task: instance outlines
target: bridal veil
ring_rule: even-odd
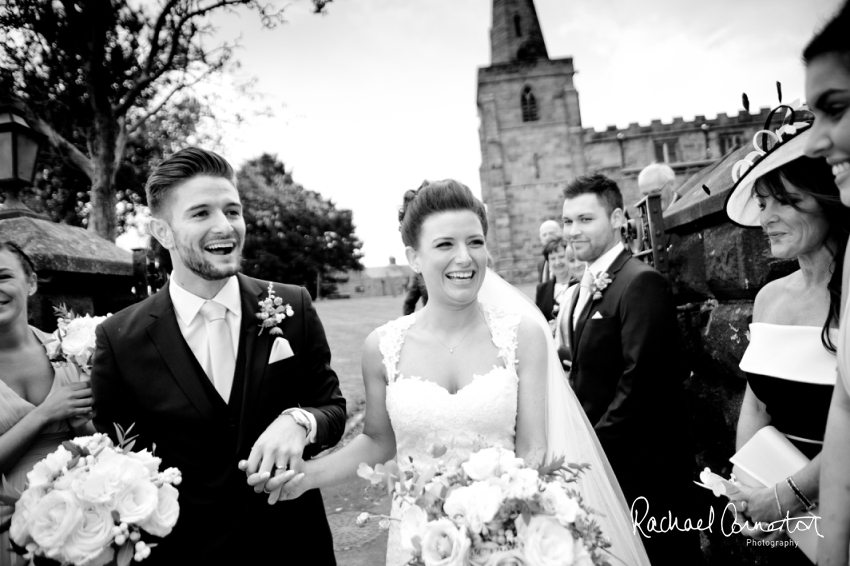
[[[550,458],[564,455],[567,462],[586,463],[592,467],[579,478],[579,489],[589,506],[599,513],[598,520],[605,534],[611,539],[612,545],[610,552],[617,559],[628,565],[650,565],[647,554],[630,518],[630,511],[618,482],[594,431],[573,391],[568,384],[553,340],[548,340],[546,420],[547,442],[547,453]],[[526,295],[508,283],[489,268],[478,296],[481,302],[497,305],[503,310],[534,319],[549,337],[551,333],[549,326],[541,312]]]

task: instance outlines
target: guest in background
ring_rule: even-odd
[[[845,3],[840,12],[818,33],[804,50],[803,57],[806,64],[806,96],[815,118],[805,150],[808,156],[825,159],[830,166],[843,204],[850,207],[850,33],[850,3]],[[820,502],[819,515],[824,518],[818,548],[818,564],[847,566],[848,562],[848,544],[850,540],[850,399],[847,392],[850,388],[850,321],[845,297],[837,349],[839,375],[830,407],[820,472]],[[845,253],[842,288],[847,289],[850,266]]]
[[[409,279],[407,287],[407,293],[404,300],[403,307],[403,315],[408,315],[412,313],[416,310],[416,306],[421,297],[424,307],[428,301],[428,292],[423,279],[421,273],[415,271]]]
[[[812,131],[797,127],[797,135],[788,135],[739,179],[727,202],[727,213],[732,221],[746,227],[760,226],[767,233],[773,257],[787,259],[796,258],[800,266],[798,271],[765,285],[756,296],[750,333],[750,343],[740,365],[748,380],[737,428],[736,448],[740,449],[762,428],[772,424],[811,460],[803,469],[782,481],[764,488],[743,488],[745,504],[738,507],[753,522],[772,523],[790,517],[803,516],[817,501],[822,448],[827,416],[835,382],[835,355],[841,293],[841,273],[847,238],[850,233],[850,210],[843,207],[829,167],[823,160],[803,156],[803,148]],[[782,563],[810,563],[801,551],[792,552],[782,548]]]
[[[559,311],[568,294],[567,290],[579,281],[584,272],[584,264],[576,260],[574,251],[568,247],[562,237],[557,237],[547,243],[544,247],[544,257],[549,266],[550,273],[552,277],[548,280],[538,284],[536,288],[536,304],[550,323],[556,319]]]
[[[541,244],[545,247],[546,244],[553,239],[561,236],[561,228],[557,222],[553,220],[547,220],[541,224],[539,231],[539,237]],[[538,264],[538,282],[544,282],[551,278],[551,277],[544,253],[544,258]]]
[[[86,382],[80,382],[77,375],[66,363],[51,364],[44,348],[49,336],[28,324],[27,298],[37,291],[36,276],[32,262],[18,246],[10,242],[0,242],[0,474],[6,478],[4,484],[22,493],[26,486],[26,475],[35,464],[57,449],[62,442],[78,435],[92,434],[94,430],[89,421],[75,428],[70,425],[69,420],[79,421],[91,418],[92,397],[90,385]],[[0,534],[0,566],[9,566],[24,561],[11,550],[8,531]],[[13,512],[10,507],[0,507],[0,524],[8,519]]]

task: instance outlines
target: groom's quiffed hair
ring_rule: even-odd
[[[145,188],[148,205],[153,216],[160,217],[165,210],[165,205],[172,189],[191,178],[202,175],[207,176],[224,178],[230,181],[235,185],[235,173],[230,164],[222,157],[214,152],[195,147],[189,147],[175,153],[156,167],[148,178]]]
[[[576,178],[568,184],[564,191],[564,195],[567,200],[577,197],[583,194],[596,194],[609,216],[617,209],[625,210],[622,194],[616,182],[604,175],[599,173],[592,173],[590,174],[582,175]]]

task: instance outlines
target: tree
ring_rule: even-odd
[[[344,209],[337,209],[333,202],[295,182],[275,155],[264,154],[258,158],[247,162],[238,173],[238,184],[242,199],[247,228],[243,268],[246,274],[260,278],[305,286],[315,296],[318,281],[322,282],[322,295],[335,291],[334,273],[362,269],[360,249],[362,244],[354,233],[352,211]]]
[[[118,205],[117,228],[119,233],[123,232],[125,221],[136,212],[138,206],[147,204],[144,189],[145,183],[153,167],[169,155],[190,142],[208,147],[218,147],[219,139],[196,130],[196,125],[204,112],[203,105],[193,98],[185,98],[173,104],[145,123],[129,137],[122,161],[116,173],[115,190]],[[82,172],[67,162],[55,148],[47,146],[41,155],[34,185],[22,192],[22,198],[32,209],[49,215],[52,220],[78,226],[87,226],[90,204],[89,189],[92,183]]]
[[[200,82],[225,71],[233,61],[234,42],[211,46],[203,41],[214,31],[208,20],[211,14],[240,7],[257,12],[264,26],[271,28],[282,21],[282,12],[254,0],[158,0],[156,4],[123,0],[6,0],[0,4],[0,92],[12,93],[25,107],[36,128],[46,134],[57,158],[74,167],[91,183],[88,228],[111,241],[116,235],[116,179],[132,136],[167,109]],[[317,13],[331,0],[312,0]]]

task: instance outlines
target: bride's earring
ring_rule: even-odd
[[[419,273],[419,268],[416,266],[412,266],[412,271],[413,269],[414,273]]]

